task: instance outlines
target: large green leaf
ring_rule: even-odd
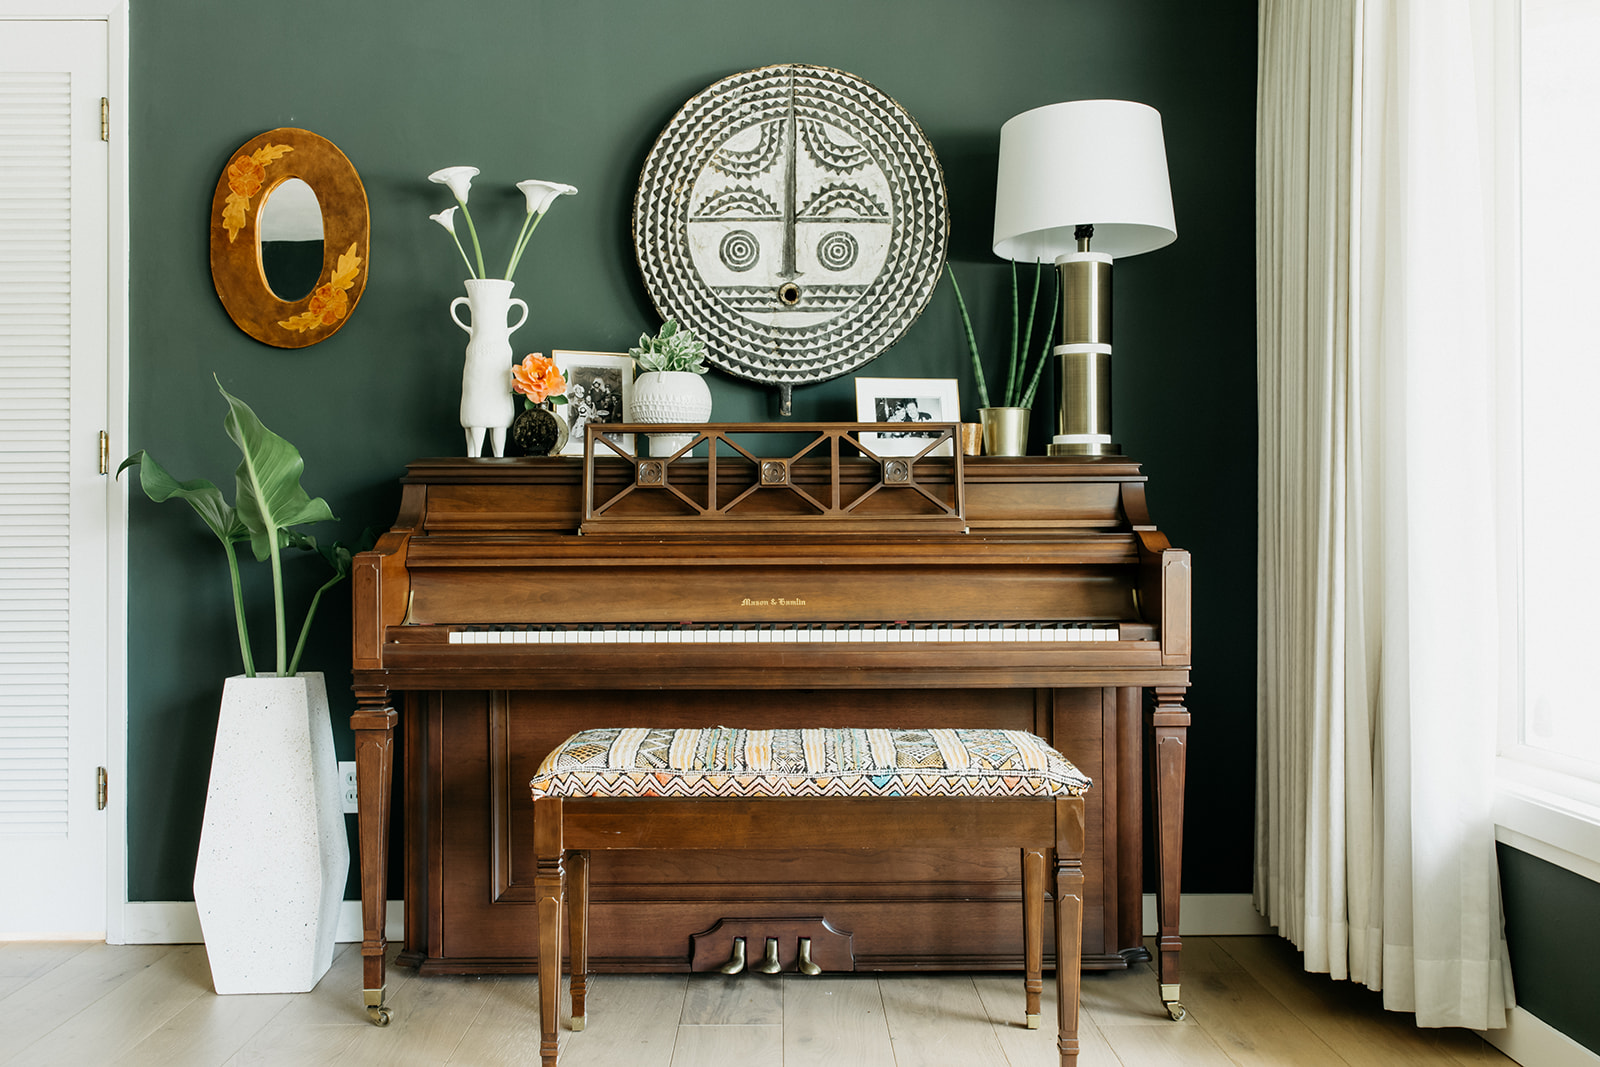
[[[335,519],[323,498],[311,498],[299,484],[304,465],[298,449],[265,427],[247,404],[227,392],[218,381],[218,387],[230,408],[224,424],[227,434],[240,449],[242,457],[236,472],[236,506],[240,518],[250,534],[253,552],[258,560],[267,560],[282,529],[293,525]]]
[[[186,501],[219,539],[226,543],[247,539],[249,532],[235,509],[226,502],[218,488],[212,482],[202,479],[179,482],[144,450],[139,450],[126,459],[118,468],[117,476],[131,466],[138,466],[141,487],[153,502],[162,502],[175,497]]]

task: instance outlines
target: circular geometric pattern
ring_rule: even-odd
[[[722,262],[731,270],[738,272],[744,272],[753,268],[759,259],[760,245],[755,235],[746,230],[733,230],[724,235],[720,244],[719,253]]]
[[[822,265],[831,271],[845,271],[854,265],[859,255],[859,242],[847,232],[835,231],[824,236],[818,245],[817,258]]]
[[[915,121],[893,100],[855,75],[821,67],[789,63],[747,71],[717,82],[690,99],[661,132],[645,163],[634,205],[633,236],[644,284],[659,313],[693,329],[708,341],[708,361],[737,377],[781,386],[823,381],[855,371],[903,336],[927,304],[941,276],[948,242],[948,210],[943,176],[936,156]]]

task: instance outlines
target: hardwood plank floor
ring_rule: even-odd
[[[311,994],[217,997],[212,992],[203,946],[127,946],[0,943],[0,1065],[102,1065],[129,1067],[339,1067],[448,1064],[475,1067],[529,1063],[537,1058],[536,979],[522,976],[418,977],[407,968],[391,968],[389,1001],[397,1014],[389,1028],[371,1027],[359,1002],[359,949],[342,944],[328,975]],[[561,1031],[563,1067],[811,1067],[818,1064],[858,1067],[1054,1067],[1054,987],[1047,974],[1041,1029],[1025,1030],[1019,974],[750,976],[592,975],[586,1031]],[[1468,1030],[1417,1030],[1408,1015],[1383,1012],[1378,993],[1301,971],[1298,952],[1277,938],[1187,938],[1183,998],[1191,1014],[1180,1024],[1166,1018],[1150,967],[1084,976],[1080,1063],[1088,1067],[1428,1064],[1455,1067],[1512,1063]]]

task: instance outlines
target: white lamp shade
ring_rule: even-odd
[[[1074,231],[1081,224],[1094,226],[1091,250],[1119,257],[1149,252],[1175,241],[1176,232],[1160,114],[1146,104],[1112,100],[1085,100],[1043,106],[1012,117],[1001,128],[993,249],[1002,258],[1025,262],[1050,261],[1077,248]]]

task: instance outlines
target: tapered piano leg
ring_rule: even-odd
[[[1183,705],[1185,689],[1160,687],[1154,689],[1155,700],[1150,721],[1150,747],[1153,791],[1152,818],[1155,835],[1158,940],[1157,949],[1161,998],[1173,1020],[1182,1020],[1187,1014],[1180,1001],[1180,911],[1184,797],[1186,770],[1186,735],[1191,716]]]
[[[566,887],[564,865],[563,803],[560,797],[542,797],[534,801],[534,828],[536,867],[534,883],[538,925],[537,956],[540,1043],[539,1052],[542,1067],[556,1067],[558,1050],[557,1030],[560,1000],[562,913]]]
[[[363,974],[363,1001],[371,1021],[380,1027],[388,1024],[392,1015],[385,1002],[387,864],[393,758],[393,732],[398,718],[384,690],[357,690],[358,707],[350,719],[354,736],[357,772],[359,851],[363,931],[362,952]]]

